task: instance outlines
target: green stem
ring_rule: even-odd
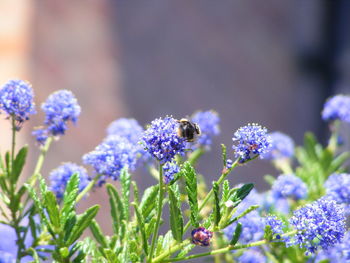
[[[13,177],[12,173],[14,166],[15,153],[16,137],[16,130],[15,119],[16,118],[12,117],[12,138],[11,155],[11,172],[10,170],[11,178]],[[12,182],[11,186],[12,185],[16,183],[17,182]]]
[[[205,152],[204,148],[201,147],[197,149],[191,153],[188,159],[188,162],[193,166],[195,165],[198,160]]]
[[[40,155],[39,156],[33,173],[31,177],[29,178],[28,183],[32,186],[34,186],[39,175],[47,152],[50,146],[53,139],[53,137],[48,137],[44,145],[41,149]]]
[[[79,194],[76,199],[76,203],[77,203],[84,197],[87,192],[89,192],[96,183],[101,176],[101,174],[97,174],[93,179]]]
[[[233,169],[239,165],[239,159],[236,159],[236,160],[233,164],[231,168],[227,169],[224,170],[217,182],[219,186],[222,183],[231,172]],[[213,193],[213,189],[211,189],[199,207],[199,212],[203,209],[211,197],[212,197]],[[190,220],[185,226],[184,228],[184,232],[186,232],[190,226],[191,224]]]
[[[162,209],[164,196],[164,191],[163,172],[163,165],[161,164],[159,164],[159,191],[158,200],[157,217],[154,232],[152,238],[151,248],[150,251],[148,259],[148,262],[152,263],[152,259],[154,251],[157,238],[159,229],[160,221],[162,213]]]

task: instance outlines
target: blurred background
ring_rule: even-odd
[[[211,151],[201,161],[198,168],[210,182],[219,176],[221,170],[220,143],[225,143],[230,149],[234,131],[245,124],[255,122],[267,127],[271,131],[281,131],[292,136],[297,144],[302,144],[304,131],[313,131],[321,141],[326,142],[328,136],[326,124],[322,122],[320,114],[325,99],[335,93],[350,93],[350,1],[307,0],[265,0],[263,4],[257,0],[244,1],[178,0],[174,1],[154,0],[143,1],[101,0],[70,1],[0,0],[0,84],[12,78],[26,79],[32,83],[36,96],[37,109],[50,93],[59,89],[68,89],[74,92],[82,108],[82,113],[77,126],[70,128],[65,136],[51,146],[43,170],[45,177],[51,170],[67,160],[81,164],[81,156],[90,151],[103,139],[107,125],[119,117],[133,117],[143,125],[158,117],[169,115],[179,118],[191,115],[195,110],[215,109],[221,116],[221,135],[215,139]],[[236,170],[230,179],[231,184],[242,182],[253,182],[260,191],[268,187],[262,178],[266,174],[278,175],[267,161],[255,161]],[[30,134],[33,127],[41,124],[44,116],[39,113],[26,123],[21,135],[21,143],[30,141],[31,149],[27,174],[31,173],[39,151]],[[8,148],[9,124],[2,116],[1,121],[0,149],[2,153]],[[98,189],[84,201],[82,207],[107,200],[105,189]],[[136,181],[142,183],[142,189],[155,182],[152,178],[140,170],[136,175]],[[103,220],[110,207],[106,203],[99,215],[99,220]],[[107,221],[103,226],[107,232],[111,225]]]

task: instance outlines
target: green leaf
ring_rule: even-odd
[[[77,221],[75,225],[72,230],[72,233],[67,241],[67,244],[65,245],[69,246],[75,242],[82,234],[85,229],[89,226],[94,218],[98,212],[99,208],[99,205],[95,205],[87,209],[83,214],[78,216],[77,219]]]
[[[199,227],[199,219],[198,221],[199,213],[198,207],[197,192],[197,179],[195,171],[193,167],[187,162],[185,162],[181,171],[181,173],[183,173],[185,180],[186,186],[186,190],[188,198],[191,213],[190,218],[192,226],[196,228]]]
[[[107,248],[108,247],[108,243],[106,238],[104,234],[103,234],[101,229],[99,225],[95,219],[93,219],[89,227],[93,235],[96,240],[103,248]]]
[[[134,202],[137,204],[139,204],[140,200],[139,199],[139,190],[136,182],[134,181],[130,182],[132,183],[133,191],[134,195],[133,193],[134,198]]]
[[[68,219],[68,217],[73,210],[75,209],[76,199],[78,195],[79,191],[79,180],[80,182],[79,175],[75,172],[70,178],[66,186],[66,187],[63,198],[63,207],[61,211],[61,224],[64,225]]]
[[[317,141],[315,137],[311,132],[306,132],[304,138],[304,145],[306,152],[310,158],[311,159],[316,161],[318,159],[317,154],[315,148],[317,144]]]
[[[349,152],[345,152],[343,153],[342,153],[338,156],[333,159],[330,165],[328,173],[332,173],[338,170],[350,157],[350,153]]]
[[[223,144],[221,144],[221,150],[223,163],[223,167],[227,167],[227,150],[225,145]]]
[[[31,198],[34,202],[34,204],[41,217],[44,224],[50,227],[50,225],[47,217],[46,216],[42,203],[36,193],[33,187],[32,188],[29,184],[25,184],[25,188],[26,187]]]
[[[111,184],[107,184],[106,186],[109,197],[109,200],[111,208],[111,214],[113,222],[113,229],[115,234],[119,235],[121,225],[121,221],[124,220],[124,210],[122,201],[115,187]]]
[[[128,222],[129,218],[130,212],[129,206],[130,200],[130,191],[131,177],[129,173],[127,168],[124,168],[121,170],[120,179],[122,187],[122,196],[124,211],[124,217]]]
[[[195,246],[196,248],[196,245],[189,243],[191,244],[188,244],[184,247],[182,248],[180,252],[176,257],[183,257],[187,255]]]
[[[249,196],[250,191],[254,188],[254,184],[250,183],[249,184],[245,184],[241,187],[240,187],[236,193],[237,198],[242,201],[248,194]]]
[[[156,206],[155,198],[156,199],[158,192],[159,187],[157,184],[146,189],[144,193],[139,207],[143,215],[146,219],[155,208]]]
[[[12,183],[13,183],[17,182],[18,178],[20,175],[23,169],[28,151],[28,146],[24,146],[24,147],[20,149],[20,150],[15,158],[11,178]]]
[[[217,182],[213,182],[214,201],[214,224],[216,228],[218,226],[221,219],[220,208],[219,191],[219,186]]]
[[[50,191],[49,191],[45,193],[44,198],[45,206],[47,210],[50,220],[51,223],[55,229],[55,231],[59,231],[60,225],[60,216],[59,209],[57,203],[56,197],[54,193]]]
[[[133,207],[134,206],[137,219],[138,223],[138,227],[140,228],[141,234],[142,239],[143,249],[147,257],[148,253],[148,245],[147,238],[146,234],[145,225],[144,219],[140,210],[137,204],[136,203],[132,203]]]
[[[183,220],[181,210],[180,193],[177,185],[175,184],[168,188],[169,198],[170,219],[170,223],[172,234],[175,240],[179,242],[183,241],[182,240],[183,232]]]
[[[110,249],[104,249],[103,252],[104,250],[104,254],[105,254],[108,261],[109,262],[113,263],[117,263],[121,262],[118,258],[116,253]]]
[[[237,223],[237,226],[236,226],[234,234],[230,242],[230,245],[234,246],[238,241],[242,232],[242,225],[241,223]]]
[[[9,151],[7,151],[5,155],[5,162],[7,174],[8,178],[10,176],[11,164],[11,159],[10,155],[11,156]]]
[[[222,198],[222,203],[224,203],[229,200],[230,194],[229,196],[230,192],[230,187],[228,179],[227,181],[226,179],[223,183]]]

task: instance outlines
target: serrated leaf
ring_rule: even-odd
[[[183,231],[183,220],[181,210],[180,193],[177,185],[175,184],[168,188],[169,198],[170,221],[170,225],[172,233],[173,236],[176,241],[180,242],[182,241]]]
[[[146,189],[144,193],[139,207],[143,215],[146,219],[155,208],[156,206],[155,198],[157,197],[159,187],[157,184]]]
[[[181,171],[181,173],[183,173],[185,180],[186,186],[186,190],[188,198],[191,213],[190,218],[192,226],[196,228],[199,227],[199,219],[198,221],[199,213],[198,207],[197,192],[197,179],[195,171],[193,167],[187,162],[185,162]]]
[[[221,144],[221,151],[223,163],[223,167],[227,167],[227,150],[225,145],[223,144]]]
[[[242,225],[241,223],[237,223],[237,226],[236,226],[234,234],[230,242],[230,245],[234,246],[238,241],[242,232]]]
[[[67,220],[70,213],[75,209],[76,199],[78,195],[79,191],[79,181],[80,181],[78,173],[74,173],[70,178],[66,186],[66,187],[63,198],[63,207],[61,211],[61,224],[64,225]]]
[[[196,245],[189,243],[191,244],[188,244],[181,249],[181,252],[175,257],[183,257],[187,255],[195,246],[196,248]]]
[[[226,179],[223,183],[222,198],[222,203],[225,203],[227,200],[228,202],[228,200],[230,196],[229,193],[230,195],[230,187],[228,179],[227,181]]]
[[[221,219],[220,207],[219,192],[219,186],[217,182],[213,182],[214,201],[214,226],[216,227],[218,226]]]
[[[140,229],[142,239],[143,249],[145,253],[146,257],[148,254],[148,245],[146,232],[145,228],[145,224],[144,219],[140,210],[137,204],[135,203],[133,203],[133,207],[134,206],[137,219],[138,223],[138,226]]]
[[[67,241],[70,237],[72,233],[73,228],[74,228],[77,221],[77,217],[75,211],[71,211],[69,215],[67,215],[67,217],[66,221],[64,225],[64,234],[65,232],[64,240]]]
[[[50,219],[50,221],[54,228],[57,230],[60,228],[60,216],[59,209],[57,203],[56,197],[54,193],[50,191],[49,191],[45,193],[44,198],[45,206]]]
[[[156,218],[153,217],[150,221],[149,223],[145,224],[146,234],[147,239],[150,238],[150,237],[154,230],[156,222]]]
[[[124,220],[124,210],[122,201],[120,197],[116,188],[111,184],[107,184],[106,188],[109,196],[109,200],[111,208],[111,214],[113,222],[113,229],[115,234],[119,235],[122,220]]]
[[[103,252],[104,250],[104,254],[105,254],[108,261],[109,262],[117,263],[121,262],[118,258],[116,254],[117,253],[115,253],[110,249],[104,249]]]
[[[124,212],[124,218],[127,220],[129,220],[130,210],[129,212],[130,195],[130,191],[131,177],[129,173],[127,168],[124,168],[121,170],[120,179],[122,187],[122,196]]]
[[[106,238],[101,229],[99,225],[95,219],[93,219],[89,227],[95,239],[103,248],[107,248],[108,247],[108,243]]]
[[[28,146],[24,146],[24,147],[20,149],[20,150],[16,156],[14,161],[13,168],[11,175],[11,180],[13,183],[17,182],[18,178],[20,175],[23,169],[26,159],[28,151]]]
[[[77,221],[75,225],[72,230],[72,233],[67,241],[67,245],[69,246],[75,242],[82,234],[85,229],[89,226],[99,210],[99,205],[94,205],[86,210],[83,214],[78,216],[77,219]]]

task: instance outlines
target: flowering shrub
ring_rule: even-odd
[[[350,157],[349,152],[341,152],[338,137],[341,123],[349,122],[348,96],[339,95],[327,101],[322,114],[323,119],[331,122],[332,135],[326,148],[318,143],[312,134],[306,133],[304,146],[295,147],[293,140],[282,132],[270,132],[260,124],[247,124],[233,133],[233,145],[228,148],[222,144],[222,167],[218,167],[219,175],[210,187],[196,171],[198,159],[209,150],[219,132],[219,115],[214,111],[197,112],[188,119],[177,120],[169,115],[155,120],[143,128],[136,120],[123,118],[112,122],[108,127],[106,136],[96,148],[82,157],[83,163],[93,167],[93,172],[89,174],[84,167],[73,163],[62,163],[48,175],[43,176],[40,172],[53,139],[66,134],[70,122],[77,123],[81,109],[73,93],[65,90],[54,92],[41,107],[46,115],[43,126],[36,128],[33,132],[41,151],[32,175],[22,185],[20,179],[28,151],[27,146],[16,150],[16,135],[35,110],[33,91],[29,83],[19,80],[11,80],[0,89],[0,110],[12,125],[12,147],[0,161],[0,262],[126,262],[143,262],[154,263],[184,261],[202,257],[217,262],[349,262],[349,230],[346,224],[350,202],[350,174],[346,173],[345,163]],[[255,190],[253,183],[237,184],[230,174],[238,166],[246,166],[252,161],[259,161],[258,157],[272,163],[277,171],[275,176],[265,176],[266,180],[271,184],[271,189],[261,193]],[[100,204],[110,206],[110,217],[113,233],[109,235],[103,232],[95,218],[101,206],[96,204],[77,215],[76,207],[83,198],[90,198],[88,194],[93,187],[98,191],[107,191],[109,198],[108,203]],[[156,184],[148,188],[141,194],[131,173],[143,166],[147,167]],[[167,219],[170,231],[160,231],[160,225]],[[115,180],[120,180],[120,190],[110,183]],[[164,209],[169,211],[169,219],[163,216]],[[88,227],[92,235],[88,236]]]

